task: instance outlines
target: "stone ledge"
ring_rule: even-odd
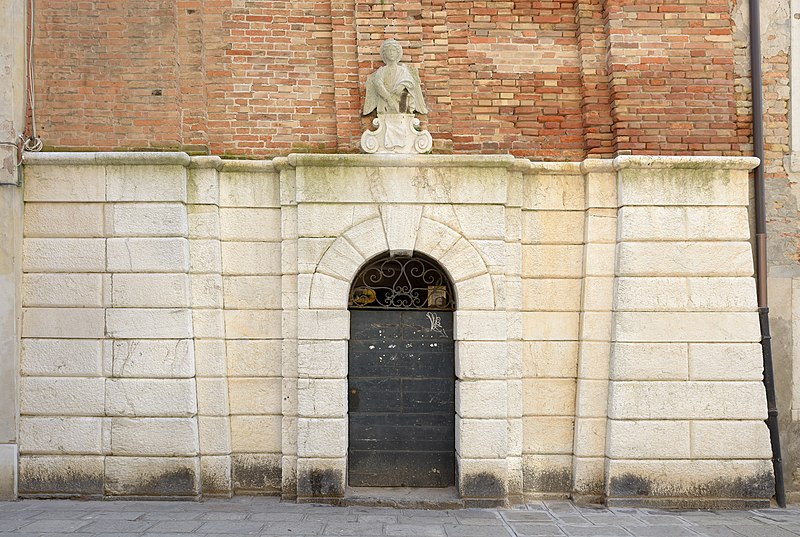
[[[188,154],[181,152],[44,152],[36,153],[26,152],[23,157],[23,163],[27,165],[175,165],[188,166],[191,160]]]
[[[695,156],[649,156],[627,155],[613,158],[613,165],[615,170],[634,168],[665,169],[715,169],[748,170],[756,168],[759,164],[759,159],[755,157]]]

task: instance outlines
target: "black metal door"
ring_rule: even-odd
[[[454,444],[454,344],[452,336],[453,313],[449,311],[351,310],[351,337],[349,345],[349,439],[348,472],[350,486],[401,487],[448,487],[454,484],[455,449]]]

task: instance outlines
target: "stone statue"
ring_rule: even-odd
[[[419,120],[414,117],[415,112],[426,114],[427,110],[422,93],[419,76],[415,68],[401,63],[402,47],[395,39],[388,39],[381,45],[380,54],[385,64],[367,78],[365,100],[362,114],[367,115],[377,110],[377,117],[373,121],[373,125],[379,128],[374,131],[364,131],[361,141],[362,149],[368,153],[426,153],[432,149],[432,140],[428,131],[419,129]]]

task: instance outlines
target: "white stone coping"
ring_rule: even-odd
[[[581,162],[539,162],[507,155],[416,155],[388,154],[374,155],[352,154],[291,154],[287,157],[276,157],[272,159],[228,160],[215,156],[190,156],[183,152],[25,152],[23,160],[26,165],[180,165],[192,168],[212,168],[222,171],[261,172],[273,172],[300,166],[323,167],[455,167],[508,168],[528,174],[542,173],[549,174],[579,174],[593,172],[610,172],[616,170],[636,168],[661,169],[721,169],[750,170],[758,166],[759,160],[754,157],[698,156],[641,156],[633,155],[619,156],[613,159],[587,159]]]

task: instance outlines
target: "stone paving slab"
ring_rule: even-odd
[[[230,500],[207,500],[202,502],[31,500],[0,502],[0,536],[43,537],[219,537],[246,536],[269,537],[285,536],[398,537],[780,537],[800,537],[800,506],[744,511],[663,511],[652,509],[581,507],[566,501],[538,501],[513,509],[486,509],[440,510],[373,508],[361,506],[345,507],[280,502],[277,498],[237,497]]]

